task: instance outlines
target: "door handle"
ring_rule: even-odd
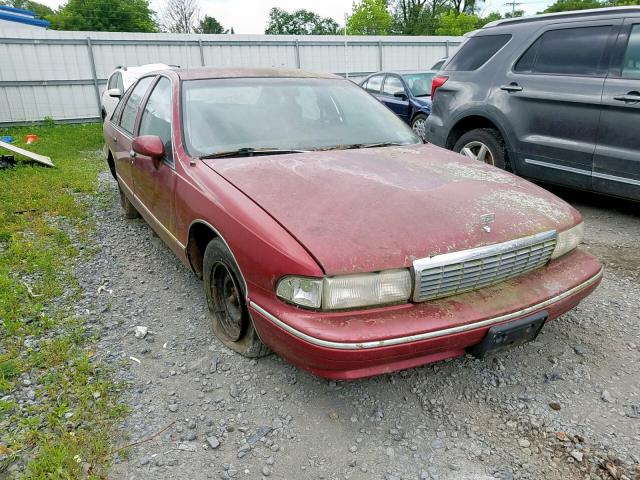
[[[509,92],[519,92],[523,90],[523,87],[520,86],[516,83],[510,83],[512,84],[500,86],[500,89]]]
[[[629,91],[626,95],[614,96],[614,99],[618,101],[631,102],[640,102],[640,92],[634,91],[630,92]]]

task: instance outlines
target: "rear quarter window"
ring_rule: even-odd
[[[605,74],[608,65],[607,44],[610,37],[612,26],[606,26],[582,27],[550,30],[541,35],[527,50],[518,61],[513,71],[521,73],[532,73],[562,75],[594,76]]]
[[[508,43],[511,38],[511,34],[502,34],[500,35],[484,35],[472,37],[465,42],[446,67],[447,71],[471,71],[479,69],[503,47]]]

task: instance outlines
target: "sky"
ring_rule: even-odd
[[[278,7],[290,11],[302,8],[313,11],[324,17],[331,17],[340,24],[344,24],[345,14],[351,13],[353,0],[200,0],[201,13],[215,17],[225,28],[233,27],[236,34],[263,34],[268,20],[268,12],[273,7]],[[514,0],[522,3],[515,8],[524,10],[528,14],[532,14],[542,10],[552,3],[552,0]],[[486,15],[494,11],[504,13],[512,8],[504,3],[511,0],[488,0],[483,4],[481,15]],[[38,0],[54,9],[65,2],[64,0]],[[151,0],[152,7],[156,12],[161,11],[165,3],[165,0]]]

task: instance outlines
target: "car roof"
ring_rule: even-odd
[[[234,78],[310,78],[333,79],[344,79],[337,75],[322,73],[316,73],[298,69],[276,68],[205,68],[173,69],[172,71],[176,73],[181,80],[213,79]]]
[[[542,14],[494,21],[487,24],[481,29],[474,32],[475,33],[485,29],[501,26],[520,24],[525,23],[561,20],[579,19],[587,17],[602,17],[606,18],[610,16],[618,16],[626,14],[640,14],[640,6],[624,6],[622,7],[613,7],[562,12]]]
[[[400,76],[410,74],[433,73],[437,73],[437,71],[429,69],[424,70],[391,70],[379,71],[368,75],[368,77],[376,75],[387,74],[396,74]]]

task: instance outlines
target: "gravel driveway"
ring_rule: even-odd
[[[275,478],[280,479],[557,479],[640,478],[640,315],[637,303],[640,296],[640,216],[637,205],[568,191],[558,192],[583,212],[587,227],[586,247],[608,264],[602,286],[575,310],[545,327],[537,341],[482,361],[467,357],[366,380],[345,383],[323,380],[291,366],[275,355],[252,361],[231,353],[211,336],[201,282],[179,261],[142,220],[125,221],[119,206],[115,182],[105,173],[100,179],[106,206],[96,203],[98,253],[76,271],[86,294],[78,308],[89,309],[102,335],[97,354],[115,369],[119,378],[128,384],[123,397],[132,409],[117,445],[141,441],[112,466],[113,479]],[[135,338],[134,326],[149,327],[145,338]]]

